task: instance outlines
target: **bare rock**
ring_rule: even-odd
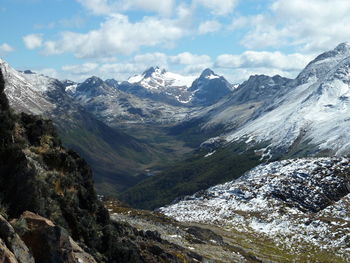
[[[16,259],[13,253],[9,250],[4,242],[0,238],[0,262],[3,263],[19,263]]]
[[[7,249],[11,251],[16,260],[15,262],[22,263],[34,263],[34,260],[27,246],[26,245],[16,233],[14,229],[11,225],[6,219],[1,216],[0,217],[0,237],[7,248]],[[4,248],[3,252],[7,254],[8,254]],[[4,262],[2,261],[0,260],[0,262]],[[1,260],[1,255],[0,258]],[[13,261],[8,261],[11,262]]]
[[[95,259],[91,255],[87,253],[71,238],[66,230],[56,225],[51,221],[34,213],[25,211],[19,220],[25,223],[26,229],[21,237],[27,245],[32,251],[36,263],[96,263]]]

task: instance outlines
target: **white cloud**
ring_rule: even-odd
[[[199,74],[203,69],[214,66],[210,57],[206,55],[198,55],[187,52],[178,54],[173,56],[169,56],[163,53],[156,52],[154,53],[149,53],[139,54],[119,63],[87,63],[72,65],[66,65],[61,68],[61,72],[60,74],[61,78],[69,79],[77,81],[82,81],[93,75],[98,76],[104,79],[113,78],[121,81],[126,80],[131,76],[142,73],[143,71],[152,66],[159,66],[167,70],[171,71],[179,65],[184,65],[184,68],[179,70],[175,70],[175,72],[186,74],[192,73]]]
[[[183,52],[175,56],[170,56],[169,59],[171,63],[176,64],[188,65],[192,65],[196,64],[196,65],[200,64],[204,65],[202,64],[210,65],[211,63],[211,59],[209,56],[205,55],[198,55],[187,52]]]
[[[29,34],[31,35],[27,35],[22,38],[24,43],[26,47],[26,48],[30,49],[34,49],[39,48],[42,46],[43,42],[42,35],[40,34]]]
[[[106,0],[77,0],[77,2],[78,2],[93,13],[97,15],[103,15],[108,14],[113,11],[110,9],[112,8],[108,5],[108,1]]]
[[[232,83],[241,83],[247,80],[250,76],[264,74],[262,75],[273,76],[278,75],[289,78],[295,78],[297,73],[299,72],[289,71],[284,71],[279,69],[267,68],[238,68],[233,70],[231,69],[217,68],[219,69],[214,69],[217,74],[222,75],[229,81]]]
[[[4,43],[0,45],[0,54],[4,54],[3,55],[11,52],[14,51],[14,48],[8,44],[6,43]]]
[[[350,23],[350,1],[346,0],[310,0],[306,1],[302,0],[274,0],[270,8],[270,13],[258,16],[256,19],[260,20],[251,23],[251,28],[242,41],[243,45],[249,48],[280,47],[283,46],[294,46],[305,52],[318,52],[329,49],[334,46],[342,42],[349,41],[350,37],[350,32],[347,27]]]
[[[134,56],[133,61],[134,63],[138,65],[143,65],[145,69],[146,68],[153,66],[158,66],[163,68],[167,68],[168,66],[168,56],[163,53],[156,52],[154,53],[150,53],[142,54]]]
[[[170,16],[174,8],[175,4],[175,0],[161,0],[163,1],[155,0],[120,0],[116,1],[108,0],[76,0],[81,4],[89,10],[94,14],[99,15],[108,15],[122,12],[130,10],[138,10],[155,12],[165,16]]]
[[[40,69],[34,69],[33,71],[36,73],[40,74],[54,78],[55,78],[59,79],[61,75],[60,74],[56,69],[50,68],[44,68]]]
[[[217,15],[226,15],[232,12],[236,6],[236,5],[238,1],[236,0],[193,0],[193,4],[196,5],[201,5],[211,10],[212,14]]]
[[[107,57],[120,54],[127,55],[137,51],[140,47],[147,46],[160,46],[165,48],[170,45],[176,40],[187,34],[186,30],[177,25],[178,20],[170,19],[160,19],[153,17],[144,17],[141,21],[133,23],[129,21],[128,17],[120,14],[115,14],[107,18],[105,22],[101,24],[99,29],[93,30],[84,34],[72,32],[62,32],[58,41],[47,41],[43,44],[45,45],[44,54],[48,55],[65,53],[66,52],[72,52],[76,57],[83,58],[90,58]]]
[[[86,74],[90,74],[95,70],[97,69],[99,65],[95,63],[83,63],[85,64],[75,65],[66,65],[62,67],[62,70],[70,73],[76,75]]]
[[[300,70],[304,68],[311,59],[311,57],[296,53],[294,54],[283,54],[280,52],[269,52],[261,51],[263,52],[251,51],[247,51],[239,55],[225,54],[218,56],[216,60],[216,66],[226,68],[266,68],[282,70],[287,71]]]
[[[202,22],[199,26],[198,32],[199,30],[199,34],[205,34],[215,32],[220,30],[222,26],[218,21],[214,20],[210,20],[208,21]]]

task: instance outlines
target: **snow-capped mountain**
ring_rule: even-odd
[[[265,105],[253,114],[254,118],[237,130],[225,135],[221,136],[220,140],[224,139],[229,142],[243,139],[252,144],[259,142],[269,142],[270,148],[288,150],[294,148],[310,146],[310,154],[322,151],[342,155],[350,152],[350,136],[348,132],[348,124],[350,116],[350,90],[349,86],[350,80],[350,44],[342,43],[333,50],[322,54],[308,64],[296,79],[276,87],[277,93]],[[217,140],[213,137],[212,141]]]
[[[83,106],[87,110],[96,116],[101,120],[111,126],[115,126],[120,125],[121,122],[126,123],[161,123],[176,122],[185,118],[189,109],[182,107],[178,107],[144,98],[143,99],[115,88],[118,83],[112,80],[104,81],[101,79],[96,77],[92,77],[79,84],[74,89],[71,89],[72,96],[76,102]]]
[[[190,87],[195,78],[194,76],[184,76],[179,74],[168,72],[164,69],[160,69],[159,67],[151,67],[145,71],[140,75],[133,76],[128,79],[128,82],[133,84],[140,83],[144,87],[151,90],[160,90],[169,87],[174,87],[183,88]]]
[[[224,97],[232,92],[233,86],[223,77],[216,74],[210,69],[205,69],[201,74],[199,78],[196,79],[188,90],[192,93],[192,97],[191,101],[193,105],[202,106],[208,106],[213,104],[217,102]]]
[[[216,129],[218,127],[223,128],[227,132],[231,131],[240,127],[249,121],[259,116],[263,110],[271,106],[271,101],[276,97],[281,96],[289,91],[291,87],[292,80],[277,75],[272,77],[264,75],[253,75],[246,81],[234,88],[234,89],[230,94],[214,104],[204,108],[199,111],[195,112],[191,115],[190,121],[200,120],[200,126],[202,130]]]
[[[21,72],[17,71],[10,67],[8,63],[0,59],[0,67],[6,80],[6,94],[12,107],[28,113],[39,114],[43,114],[44,112],[53,110],[55,106],[49,99],[47,96],[43,95],[43,93],[53,88],[57,83],[54,79],[33,73],[29,71]]]
[[[151,67],[142,74],[131,77],[127,82],[123,82],[118,85],[118,88],[123,91],[133,94],[142,98],[147,98],[164,102],[169,104],[184,105],[192,107],[201,106],[207,106],[213,104],[231,92],[234,86],[229,83],[221,76],[216,75],[212,70],[208,69],[203,71],[199,78],[192,76],[184,76],[179,74],[168,72],[158,67]]]
[[[314,247],[324,250],[332,251],[336,255],[346,258],[350,257],[350,251],[348,247],[348,241],[350,237],[350,171],[349,158],[318,158],[287,160],[261,165],[253,169],[238,180],[215,186],[190,196],[185,197],[182,201],[160,209],[161,212],[168,216],[184,222],[193,222],[216,225],[224,228],[269,238],[279,245],[295,252]]]
[[[165,70],[158,67],[152,67],[142,73],[142,74],[133,76],[128,79],[128,81],[120,83],[119,89],[130,93],[143,98],[147,98],[164,102],[172,104],[188,104],[191,100],[191,92],[188,91],[188,89],[191,85],[195,77],[191,76],[184,76],[179,74],[168,72]]]

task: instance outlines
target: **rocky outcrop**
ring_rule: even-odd
[[[96,263],[95,259],[87,253],[71,238],[66,230],[61,227],[57,226],[51,221],[36,214],[26,211],[17,222],[22,226],[21,236],[32,252],[36,263],[52,263],[56,262],[75,263],[75,262]]]
[[[7,262],[3,259],[7,257],[9,262],[28,263],[34,263],[34,259],[30,253],[29,249],[15,231],[11,225],[4,217],[0,216],[0,245],[2,252],[0,252],[0,262]],[[1,259],[4,260],[5,261],[1,261]]]

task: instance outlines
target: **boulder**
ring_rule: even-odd
[[[19,263],[16,259],[13,253],[9,250],[4,242],[0,238],[0,262],[3,263]]]
[[[9,222],[4,218],[0,215],[0,238],[5,245],[7,249],[13,253],[13,255],[16,259],[15,263],[16,262],[21,263],[34,263],[34,259],[25,243],[23,242]],[[4,247],[3,252],[3,253],[8,254],[5,248]],[[0,262],[4,262],[2,261],[0,260]],[[1,260],[1,255],[0,258]],[[13,261],[8,261],[11,262]]]
[[[95,259],[91,255],[87,253],[72,239],[64,228],[57,226],[51,221],[34,213],[26,211],[24,212],[19,220],[25,226],[25,230],[23,231],[22,238],[26,244],[32,251],[36,263],[96,263]]]

